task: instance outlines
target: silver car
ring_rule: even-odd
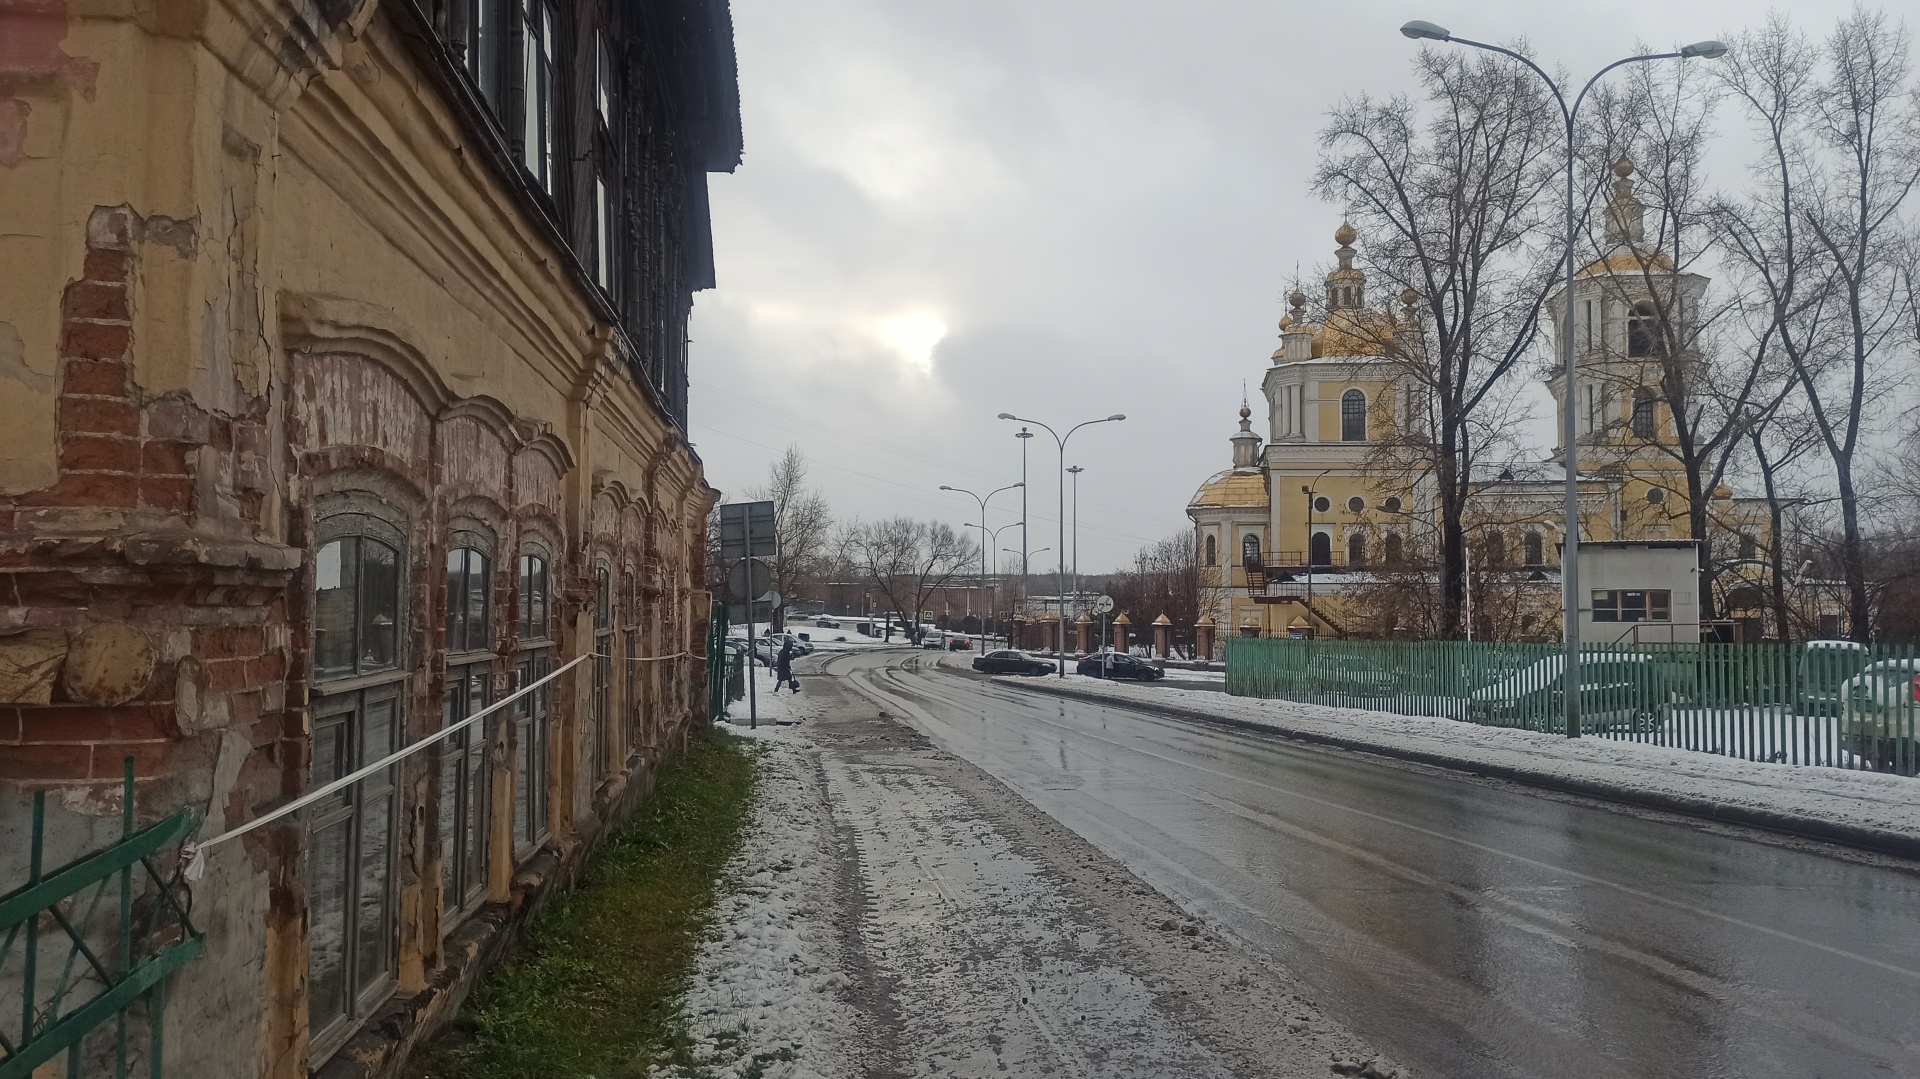
[[[1866,765],[1877,770],[1913,775],[1920,769],[1920,741],[1917,737],[1916,722],[1920,709],[1916,704],[1916,691],[1920,689],[1920,659],[1909,658],[1882,661],[1866,667],[1841,686],[1841,745],[1861,758]]]

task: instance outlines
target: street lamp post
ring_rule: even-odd
[[[1714,40],[1697,41],[1674,52],[1631,56],[1606,65],[1590,78],[1569,107],[1558,83],[1533,61],[1507,48],[1453,36],[1448,30],[1430,22],[1415,20],[1402,25],[1400,33],[1411,39],[1454,43],[1505,55],[1521,62],[1544,80],[1560,108],[1565,126],[1565,321],[1562,328],[1563,399],[1562,413],[1565,481],[1564,540],[1562,551],[1565,713],[1567,738],[1580,737],[1579,696],[1579,609],[1578,554],[1576,360],[1574,341],[1575,301],[1574,297],[1576,228],[1574,182],[1575,123],[1579,109],[1590,89],[1608,72],[1626,64],[1663,59],[1718,58],[1727,53],[1726,45]]]
[[[996,494],[1017,488],[1024,490],[1025,483],[1024,478],[1021,482],[995,489],[982,496],[970,490],[947,485],[940,485],[939,490],[963,493],[975,498],[979,505],[981,516],[980,528],[982,529],[984,541],[987,502]],[[983,585],[987,574],[987,548],[983,542],[980,555],[981,573],[981,581]]]
[[[1078,522],[1077,499],[1078,475],[1086,470],[1081,466],[1076,465],[1068,468],[1067,472],[1073,476],[1072,491],[1072,504],[1073,536],[1071,547],[1073,594],[1077,604],[1079,595],[1077,553],[1077,528]]]
[[[1086,421],[1069,428],[1063,437],[1049,425],[1003,412],[997,418],[1040,426],[1056,439],[1059,456],[1059,526],[1058,575],[1056,579],[1063,587],[1066,576],[1065,498],[1066,492],[1065,447],[1072,434],[1083,427],[1099,423],[1123,421],[1126,417],[1117,413],[1104,418]],[[1058,677],[1065,678],[1064,658],[1066,625],[1064,595],[1061,599],[1058,626]]]
[[[1024,591],[1026,577],[1029,572],[1028,531],[1026,527],[1028,519],[1028,506],[1026,484],[1028,478],[1027,469],[1027,445],[1033,434],[1030,430],[1023,428],[1014,436],[1020,440],[1022,460],[1021,466],[1022,478],[1020,485],[1022,491],[1021,520],[1023,536],[1021,554],[1022,559],[1021,563],[1022,587]]]

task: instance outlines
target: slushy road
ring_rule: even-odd
[[[1900,864],[1776,843],[1648,815],[1539,795],[1494,782],[1030,692],[964,671],[965,658],[877,653],[837,657],[825,665],[949,751],[979,766],[1160,890],[1230,931],[1308,984],[1329,1014],[1415,1069],[1420,1079],[1602,1079],[1920,1076],[1920,870]],[[1281,1006],[1249,998],[1249,1009]]]

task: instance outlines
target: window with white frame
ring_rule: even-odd
[[[523,99],[522,104],[522,161],[539,186],[551,194],[556,190],[555,159],[555,51],[554,18],[550,5],[543,0],[523,0],[521,9]]]

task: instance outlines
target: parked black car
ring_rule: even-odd
[[[1165,671],[1129,654],[1112,652],[1101,652],[1089,655],[1079,660],[1076,669],[1079,674],[1088,676],[1149,681],[1165,678]]]
[[[972,662],[973,668],[982,672],[999,674],[1041,675],[1051,673],[1056,669],[1053,664],[1016,650],[995,650],[976,657]]]

